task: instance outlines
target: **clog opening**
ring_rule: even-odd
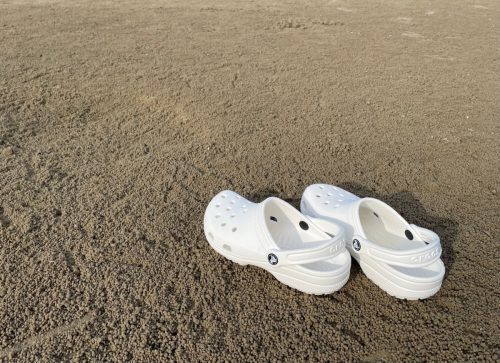
[[[367,239],[383,247],[395,250],[405,250],[412,249],[426,245],[412,230],[411,228],[398,213],[384,203],[374,199],[363,199],[359,206],[359,217],[361,225]]]
[[[265,223],[268,230],[273,239],[280,249],[290,249],[307,248],[307,243],[316,242],[328,239],[328,236],[305,219],[302,214],[286,203],[277,199],[271,199],[264,205],[264,213]]]

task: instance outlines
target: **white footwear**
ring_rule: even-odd
[[[211,246],[219,253],[229,259],[242,265],[255,265],[268,271],[284,284],[309,294],[327,294],[339,290],[347,281],[349,276],[351,261],[349,253],[345,248],[345,230],[338,224],[330,223],[331,236],[324,232],[314,223],[289,204],[278,198],[269,198],[258,204],[250,202],[232,191],[223,191],[214,197],[207,207],[204,218],[204,232]]]
[[[428,298],[436,293],[440,289],[445,272],[445,267],[440,258],[442,249],[438,235],[427,229],[409,224],[392,208],[378,199],[370,198],[360,198],[338,187],[325,184],[310,185],[305,191],[301,201],[301,211],[315,222],[321,221],[321,226],[328,234],[330,224],[337,226],[339,222],[343,223],[352,238],[345,245],[353,257],[357,260],[367,277],[389,294],[396,297],[412,300]]]

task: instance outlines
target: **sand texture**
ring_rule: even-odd
[[[380,0],[218,1],[22,1],[0,0],[0,361],[39,362],[93,361],[288,362],[496,361],[500,355],[499,246],[500,224],[500,2],[495,0],[431,1]],[[395,207],[408,221],[436,231],[441,236],[447,273],[441,291],[430,300],[409,302],[390,297],[366,278],[354,262],[348,284],[335,294],[320,297],[303,294],[280,283],[264,270],[236,265],[216,254],[208,245],[202,229],[203,210],[214,194],[228,188],[256,202],[275,195],[297,206],[305,186],[318,182],[336,184],[361,196],[377,197]]]

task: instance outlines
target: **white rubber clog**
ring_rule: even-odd
[[[440,240],[437,234],[427,229],[410,224],[393,209],[382,201],[372,198],[361,198],[338,187],[325,184],[316,184],[308,187],[304,192],[301,202],[301,211],[315,222],[319,222],[324,231],[329,233],[330,224],[336,228],[339,222],[343,223],[351,237],[346,246],[353,257],[357,260],[366,276],[385,291],[394,297],[412,300],[428,298],[436,293],[440,289],[445,273],[445,267],[440,258],[441,250]]]
[[[271,197],[258,204],[249,201],[232,191],[223,191],[214,197],[207,207],[204,218],[204,229],[206,237],[212,248],[225,257],[242,265],[250,264],[267,270],[281,282],[303,292],[313,294],[327,294],[338,290],[347,282],[350,272],[351,258],[345,247],[346,232],[340,224],[330,223],[330,236],[308,218],[283,200]]]

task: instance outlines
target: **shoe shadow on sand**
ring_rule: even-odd
[[[360,184],[353,182],[345,182],[336,185],[360,197],[371,197],[379,199],[383,201],[392,207],[404,218],[409,222],[431,230],[437,233],[440,237],[443,252],[441,257],[446,267],[446,272],[445,279],[453,267],[455,259],[455,254],[453,246],[458,232],[458,223],[454,220],[429,214],[420,202],[411,192],[405,191],[397,192],[393,194],[385,195],[379,194]],[[278,196],[298,209],[300,208],[300,195],[297,199],[284,196],[272,189],[263,189],[249,195],[249,199],[256,202],[260,202],[264,199],[271,196]],[[351,271],[351,277],[357,275],[360,271],[358,264],[353,262],[353,267]]]

